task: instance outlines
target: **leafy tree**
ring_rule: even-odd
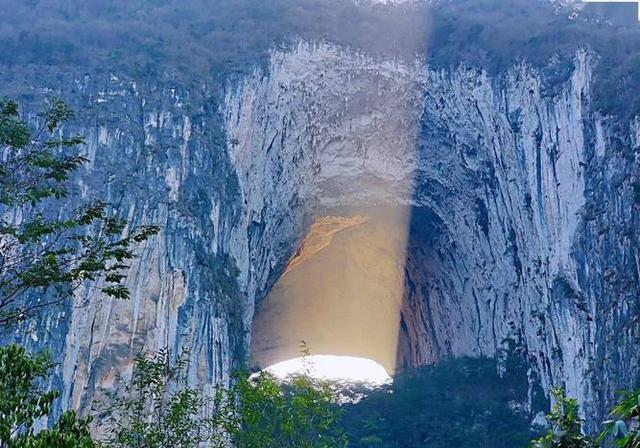
[[[347,437],[340,426],[341,412],[336,401],[336,395],[329,383],[315,380],[304,374],[296,375],[283,383],[268,373],[262,372],[252,377],[238,375],[234,384],[227,394],[226,403],[232,405],[230,410],[222,405],[223,431],[230,434],[234,446],[238,448],[338,448],[347,446]]]
[[[65,213],[63,201],[70,193],[68,182],[71,176],[87,159],[78,154],[77,148],[83,141],[81,137],[66,134],[62,126],[73,118],[73,113],[62,101],[55,99],[38,118],[40,125],[34,132],[20,116],[17,103],[0,99],[0,248],[0,328],[28,319],[40,310],[71,298],[74,289],[84,282],[102,280],[104,293],[112,297],[126,298],[130,295],[123,282],[128,261],[133,258],[132,246],[155,234],[158,229],[153,226],[136,227],[123,236],[126,223],[109,210],[105,203],[95,202]],[[94,447],[89,431],[90,419],[78,418],[73,411],[67,411],[48,429],[37,431],[38,421],[44,424],[50,415],[53,403],[59,394],[44,387],[46,377],[53,366],[47,353],[31,354],[19,345],[8,345],[0,348],[0,448]]]
[[[640,419],[640,391],[634,391],[630,392],[625,392],[623,397],[613,408],[611,412],[613,419],[604,422],[604,430],[597,440],[602,441],[606,438],[612,438],[615,446],[622,448],[640,448],[640,433],[638,430],[638,426]]]
[[[59,303],[71,297],[73,290],[86,281],[104,280],[102,290],[106,295],[117,298],[129,298],[129,293],[123,282],[128,263],[133,258],[132,245],[147,239],[159,230],[154,226],[141,226],[125,232],[126,222],[118,217],[102,202],[96,201],[65,213],[62,201],[70,195],[68,179],[87,159],[79,154],[77,147],[84,142],[80,136],[66,134],[62,126],[73,118],[73,112],[60,100],[54,99],[47,110],[39,115],[40,126],[33,132],[19,114],[18,106],[14,101],[0,100],[0,153],[3,159],[0,168],[0,326],[26,319],[42,308]]]
[[[185,372],[186,363],[182,357],[172,366],[168,351],[163,350],[150,357],[140,356],[136,358],[132,377],[130,381],[125,383],[121,392],[114,397],[107,409],[106,422],[109,434],[107,440],[107,445],[116,448],[163,448],[167,447],[184,448],[196,448],[205,444],[211,445],[221,437],[205,416],[212,403],[198,391],[188,387]]]
[[[0,346],[0,407],[0,448],[90,448],[95,446],[89,431],[90,418],[79,418],[74,411],[66,411],[51,428],[35,432],[36,422],[48,416],[53,402],[59,394],[53,391],[48,391],[42,386],[52,365],[48,355],[44,353],[30,355],[24,348],[17,345]]]
[[[530,448],[590,448],[596,446],[593,441],[582,433],[582,423],[579,416],[579,406],[577,400],[567,397],[562,389],[554,389],[552,392],[555,402],[549,415],[547,415],[547,419],[551,426],[545,435],[531,442]]]
[[[215,448],[231,446],[238,448],[334,448],[346,447],[346,437],[339,427],[340,412],[335,401],[335,396],[328,384],[319,383],[306,376],[297,376],[284,384],[266,372],[253,377],[243,374],[236,375],[232,387],[218,389],[213,397],[206,397],[199,391],[188,386],[183,355],[172,365],[168,351],[162,351],[150,357],[138,357],[135,362],[133,375],[106,409],[108,433],[107,445],[116,448],[162,448],[166,447],[187,448],[205,446]]]

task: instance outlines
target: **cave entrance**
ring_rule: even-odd
[[[251,350],[252,365],[262,369],[268,368],[278,375],[294,373],[304,368],[301,341],[310,354],[307,358],[315,365],[310,370],[319,376],[339,380],[359,380],[376,383],[386,382],[396,369],[396,364],[403,294],[409,212],[407,208],[391,206],[352,210],[330,210],[315,217],[301,245],[270,292],[257,309],[253,326]]]

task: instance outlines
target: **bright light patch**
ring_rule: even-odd
[[[323,380],[353,383],[365,383],[374,386],[380,386],[392,382],[392,378],[382,366],[376,362],[369,359],[345,356],[321,355],[314,355],[296,358],[275,364],[264,370],[283,380],[295,374],[306,374],[313,378]]]

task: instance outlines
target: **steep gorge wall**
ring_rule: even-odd
[[[546,389],[558,384],[585,403],[585,414],[596,423],[616,388],[630,386],[635,376],[637,327],[633,325],[638,299],[638,244],[637,205],[633,186],[638,174],[637,126],[616,123],[615,119],[599,117],[591,105],[593,57],[584,51],[576,54],[572,76],[551,98],[537,71],[526,65],[515,66],[496,80],[477,70],[437,71],[417,62],[416,66],[391,65],[392,87],[383,83],[385,64],[370,70],[352,55],[334,47],[303,45],[292,53],[274,53],[268,79],[256,74],[226,107],[239,117],[233,105],[243,104],[246,121],[237,120],[227,128],[243,154],[249,141],[257,168],[246,179],[258,179],[266,166],[275,167],[268,179],[283,188],[268,195],[268,201],[291,194],[308,210],[320,205],[409,204],[413,209],[408,245],[406,300],[402,317],[403,334],[399,354],[404,363],[418,365],[452,355],[501,356],[501,351],[516,345],[532,364],[531,382],[540,381]],[[380,184],[381,190],[361,187]],[[379,182],[361,182],[373,176]]]
[[[636,369],[623,367],[607,358],[622,351],[626,360],[635,359],[634,335],[624,342],[609,339],[620,331],[611,325],[611,307],[632,311],[622,320],[631,321],[639,294],[633,259],[638,253],[637,205],[633,198],[632,180],[637,174],[637,151],[634,136],[620,135],[619,129],[610,129],[590,108],[590,81],[592,62],[588,54],[577,54],[572,78],[555,98],[543,98],[541,84],[535,72],[524,66],[513,68],[501,83],[470,71],[435,78],[425,103],[438,105],[424,110],[416,204],[429,212],[416,213],[410,240],[407,310],[405,314],[409,357],[413,362],[429,362],[446,354],[495,356],[512,341],[525,350],[546,390],[555,385],[564,385],[569,393],[585,402],[585,415],[600,418],[604,401],[616,388],[629,385]],[[607,213],[616,223],[615,230],[596,223],[605,216],[590,213],[594,203],[607,204],[606,194],[593,187],[593,175],[601,178],[600,188],[618,178],[616,203],[624,205]],[[605,281],[607,269],[612,269],[626,278],[626,287],[604,294],[595,292]],[[611,238],[620,242],[615,247],[597,249],[584,242]],[[625,160],[614,168],[602,169],[606,159]],[[623,138],[630,146],[613,149],[610,141]],[[600,227],[600,237],[586,229]]]
[[[303,43],[287,51],[272,52],[269,66],[230,86],[222,102],[204,85],[190,90],[171,82],[144,85],[118,79],[77,81],[74,93],[91,164],[77,182],[82,197],[99,196],[117,205],[133,222],[157,222],[163,229],[159,237],[145,245],[131,275],[132,301],[104,301],[88,290],[78,296],[75,308],[50,312],[30,328],[19,328],[12,336],[36,346],[51,346],[61,364],[56,381],[64,390],[63,406],[89,407],[102,390],[114,388],[116,373],[129,371],[135,354],[164,347],[191,352],[191,381],[209,387],[228,380],[229,371],[245,357],[255,302],[263,298],[300,242],[310,215],[332,208],[401,205],[411,209],[402,340],[399,353],[405,364],[424,364],[449,355],[496,355],[512,340],[524,350],[545,387],[564,382],[570,393],[587,402],[586,415],[601,415],[600,400],[617,387],[630,385],[637,371],[637,312],[639,267],[637,210],[632,183],[637,180],[640,126],[636,121],[626,130],[611,119],[598,117],[590,107],[591,56],[578,53],[572,77],[553,98],[545,96],[538,72],[522,64],[494,79],[473,68],[439,72],[420,62],[412,64],[378,60],[328,44]]]
[[[437,240],[426,243],[429,250],[409,250],[415,297],[409,293],[407,318],[420,317],[423,323],[406,327],[425,329],[422,337],[413,336],[413,360],[426,361],[447,353],[492,355],[511,338],[524,348],[547,390],[554,385],[564,385],[569,394],[581,398],[591,422],[599,421],[603,407],[617,389],[633,384],[636,371],[638,326],[633,325],[640,295],[637,270],[638,244],[637,202],[632,184],[638,177],[637,127],[631,122],[628,132],[593,113],[590,101],[592,59],[586,54],[578,54],[571,79],[555,98],[543,99],[537,75],[525,67],[513,68],[501,86],[468,72],[437,82],[443,89],[430,89],[428,95],[444,106],[432,111],[427,106],[423,124],[420,161],[438,160],[437,164],[421,164],[419,178],[425,180],[420,199],[436,216],[426,221],[433,230],[422,231],[419,215],[414,230],[418,242],[422,233],[438,233]]]
[[[229,373],[242,357],[248,330],[243,319],[247,307],[237,284],[237,267],[229,255],[230,236],[241,209],[237,199],[237,182],[225,152],[225,142],[214,100],[206,86],[190,91],[171,81],[146,84],[112,76],[106,79],[85,78],[60,84],[65,88],[73,85],[73,91],[64,90],[61,94],[70,101],[81,121],[75,122],[73,131],[84,135],[87,143],[83,148],[90,161],[78,176],[74,205],[97,198],[110,202],[132,224],[153,223],[161,226],[161,233],[140,248],[139,257],[132,265],[128,282],[132,299],[126,301],[105,299],[90,285],[78,292],[72,305],[50,310],[37,321],[17,328],[7,337],[35,348],[48,347],[58,365],[52,385],[62,391],[61,407],[88,410],[103,397],[103,391],[117,388],[117,375],[130,373],[135,355],[168,348],[175,354],[187,350],[191,360],[189,375],[194,384],[209,386],[228,381]]]

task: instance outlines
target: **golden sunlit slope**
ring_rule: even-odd
[[[313,223],[307,235],[303,241],[300,248],[291,259],[282,275],[284,276],[320,251],[327,247],[332,241],[335,234],[350,227],[360,225],[367,221],[368,218],[363,216],[342,217],[336,216],[327,216],[316,219]]]

